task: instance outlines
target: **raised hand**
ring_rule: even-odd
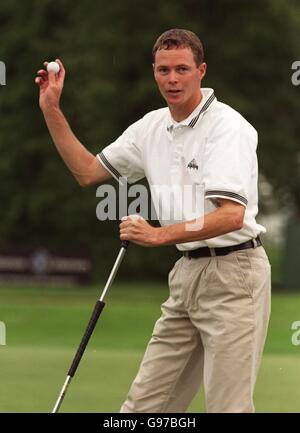
[[[64,84],[65,74],[65,70],[62,62],[58,59],[55,60],[59,64],[60,68],[59,72],[56,74],[52,71],[47,71],[48,62],[46,60],[43,64],[45,67],[45,69],[41,69],[37,71],[37,75],[35,78],[35,82],[39,87],[40,92],[39,97],[39,104],[42,111],[45,111],[52,108],[58,108],[62,91]]]

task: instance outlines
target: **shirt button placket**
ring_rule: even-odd
[[[175,129],[174,128],[173,135],[174,153],[173,153],[171,173],[172,184],[181,184],[180,169],[180,163],[182,155],[183,144],[181,143],[180,142],[180,132],[182,132],[180,127]]]

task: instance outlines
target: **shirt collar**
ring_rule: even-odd
[[[216,99],[213,89],[207,88],[202,88],[202,97],[201,101],[195,109],[187,118],[180,122],[177,122],[174,120],[169,111],[169,116],[168,120],[167,127],[168,132],[172,132],[173,129],[179,126],[188,126],[192,128],[194,127],[199,119],[200,115],[208,109],[213,101]]]

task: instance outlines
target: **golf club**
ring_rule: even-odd
[[[119,267],[122,261],[128,246],[130,242],[126,241],[122,241],[120,250],[116,260],[100,298],[98,299],[96,303],[88,324],[70,368],[66,379],[64,383],[58,398],[52,411],[52,413],[57,413],[61,405],[66,393],[68,387],[76,371],[78,366],[86,347],[95,327],[99,317],[105,305],[104,301],[103,301],[106,294],[113,282]]]

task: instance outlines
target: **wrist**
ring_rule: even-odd
[[[155,231],[154,242],[154,246],[161,246],[165,244],[165,228],[163,227],[158,227],[154,229]]]
[[[43,112],[44,117],[47,117],[56,114],[60,114],[61,112],[61,110],[59,104],[57,103],[58,104],[53,104],[42,107],[41,108],[42,114]]]

